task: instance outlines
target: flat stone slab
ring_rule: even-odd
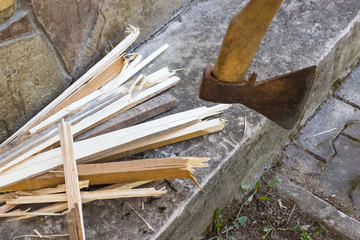
[[[313,176],[320,175],[322,171],[322,163],[318,160],[305,152],[301,149],[298,148],[293,145],[290,145],[285,148],[285,152],[284,152],[282,161],[287,165],[291,166],[292,171],[293,170],[309,176]]]
[[[276,178],[281,179],[281,184],[275,185],[281,196],[288,198],[292,200],[296,203],[297,207],[306,213],[322,221],[329,227],[342,235],[348,239],[357,239],[360,235],[360,222],[348,216],[323,200],[314,195],[310,192],[304,189],[293,183],[285,177],[281,175],[277,175]]]
[[[332,145],[334,140],[344,128],[347,122],[349,122],[360,119],[360,110],[344,102],[334,98],[330,98],[324,103],[319,111],[300,132],[300,135],[298,143],[303,147],[315,154],[319,156],[327,161],[335,154],[335,150]]]
[[[356,143],[349,139],[341,135],[340,135],[334,143],[337,154],[326,167],[322,174],[317,180],[324,186],[323,190],[328,196],[335,195],[342,196],[347,198],[350,187],[348,181],[354,178],[360,174],[360,144]],[[360,205],[356,207],[360,208]]]
[[[345,134],[349,136],[355,140],[355,141],[360,139],[360,120],[352,122],[349,122],[343,132],[343,134]]]
[[[344,99],[353,104],[359,108],[360,108],[360,67],[356,67],[354,70],[342,85],[336,92],[335,95],[340,97]]]
[[[152,233],[122,199],[103,201],[96,201],[85,205],[83,209],[87,239],[199,239],[207,226],[211,224],[214,212],[217,207],[222,208],[232,201],[243,197],[239,187],[242,181],[252,183],[259,176],[264,168],[270,164],[281,144],[289,132],[282,129],[250,109],[240,105],[235,105],[220,116],[227,120],[225,128],[222,132],[175,144],[132,156],[132,159],[141,158],[187,156],[198,156],[211,157],[210,168],[198,170],[195,174],[204,191],[200,191],[190,182],[182,179],[159,181],[149,185],[157,188],[166,187],[170,192],[161,198],[140,198],[127,200],[158,233]],[[334,56],[345,51],[339,51],[349,45],[334,46],[347,34],[356,33],[354,22],[360,8],[356,0],[340,2],[336,1],[320,0],[305,2],[285,2],[280,9],[264,39],[252,65],[250,71],[256,70],[259,75],[259,80],[315,64],[321,64],[322,68],[329,67],[331,71],[319,71],[318,85],[314,86],[315,97],[310,100],[315,107],[323,95],[329,91],[332,79],[344,70],[334,70]],[[184,14],[178,17],[136,50],[146,56],[168,42],[171,47],[155,61],[145,72],[152,72],[166,66],[172,69],[185,68],[177,74],[183,81],[169,91],[178,99],[178,107],[169,113],[179,112],[204,105],[208,106],[213,104],[198,100],[197,96],[200,79],[205,66],[214,62],[230,19],[245,6],[246,1],[230,0],[225,3],[220,0],[194,1]],[[19,235],[28,234],[35,228],[43,234],[67,233],[66,221],[61,217],[48,217],[41,221],[37,218],[16,222],[0,222],[1,235],[11,239]],[[339,16],[333,21],[328,20],[333,16]]]

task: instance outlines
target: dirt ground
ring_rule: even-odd
[[[243,202],[237,206],[232,206],[233,209],[227,209],[232,212],[232,216],[228,222],[223,222],[221,212],[215,212],[213,225],[209,233],[204,239],[209,240],[213,239],[240,240],[260,239],[279,240],[324,240],[337,240],[342,238],[328,229],[320,222],[299,211],[294,203],[290,200],[281,198],[274,187],[266,186],[268,183],[261,179],[258,190],[254,189],[250,191],[248,195],[244,198]],[[251,202],[248,200],[251,195],[253,195]],[[241,187],[247,188],[246,184]]]

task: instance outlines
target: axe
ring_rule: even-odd
[[[199,94],[200,99],[218,103],[240,103],[248,107],[253,109],[277,124],[286,129],[291,129],[298,122],[306,103],[315,75],[316,67],[314,66],[295,71],[266,80],[256,81],[257,74],[253,73],[246,81],[245,77],[261,41],[265,34],[273,18],[281,5],[282,0],[250,0],[250,2],[231,20],[222,44],[214,68],[210,65],[206,66],[202,78]]]

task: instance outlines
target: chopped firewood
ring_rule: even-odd
[[[70,96],[81,87],[95,76],[103,71],[107,66],[121,55],[136,39],[140,33],[139,29],[132,26],[128,28],[129,35],[122,41],[110,52],[102,59],[89,70],[79,79],[75,82],[60,95],[41,111],[28,122],[21,128],[5,141],[0,145],[1,146],[5,146],[24,133],[47,116],[52,110]]]
[[[68,227],[70,238],[70,240],[81,240],[85,239],[85,233],[82,212],[82,205],[79,184],[77,169],[74,151],[73,140],[71,129],[71,124],[65,123],[62,119],[62,123],[59,127],[59,132],[61,149],[64,168],[64,174],[66,189],[66,194],[69,212],[66,214],[67,218]]]
[[[205,162],[209,160],[209,158],[203,158],[186,157],[182,158],[168,158],[150,159],[127,161],[116,162],[96,164],[81,164],[77,165],[78,179],[83,180],[87,179],[90,183],[90,185],[97,185],[132,182],[155,180],[178,178],[187,178],[192,181],[201,189],[199,185],[196,181],[192,173],[194,168],[207,167]],[[38,177],[19,182],[2,190],[11,191],[20,191],[36,189],[57,185],[64,182],[64,173],[60,171],[46,173]],[[38,190],[31,192],[44,192],[42,195],[46,194],[46,190]],[[4,201],[15,198],[15,195],[10,198],[4,198]],[[37,196],[41,194],[33,194]]]
[[[168,191],[164,190],[157,190],[153,188],[145,188],[143,189],[129,189],[113,190],[91,191],[89,192],[85,191],[81,191],[81,197],[82,201],[99,200],[105,199],[128,198],[138,197],[157,196],[165,194]],[[59,193],[61,194],[55,194],[36,196],[28,196],[18,197],[17,199],[13,199],[7,200],[7,204],[33,204],[37,203],[66,202],[67,198],[66,194]]]
[[[231,105],[218,105],[209,108],[203,107],[175,114],[155,120],[136,125],[135,126],[123,129],[74,143],[74,146],[78,163],[84,162],[88,162],[111,156],[114,151],[118,151],[119,148],[143,140],[149,140],[162,134],[194,124],[204,118],[218,113],[228,108]],[[25,179],[36,176],[60,166],[61,164],[61,150],[58,148],[35,155],[22,163],[14,166],[9,170],[1,173],[0,178],[0,189]]]

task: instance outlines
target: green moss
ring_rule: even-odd
[[[324,142],[319,142],[316,146],[317,149],[321,149],[326,147],[325,146]]]
[[[358,137],[353,137],[354,142],[358,143],[359,145],[360,143],[360,138]]]
[[[340,79],[337,79],[332,85],[332,89],[334,93],[336,90],[340,88],[344,81],[345,80],[338,78]]]
[[[301,126],[301,121],[303,120],[305,113],[304,111],[302,114],[303,115],[301,115],[299,120],[296,126],[297,131]]]
[[[350,67],[351,70],[355,69],[356,65],[356,63],[353,63]]]
[[[350,179],[348,183],[349,183],[349,193],[352,194],[359,185],[360,187],[360,174],[359,174],[354,177],[355,178]]]

